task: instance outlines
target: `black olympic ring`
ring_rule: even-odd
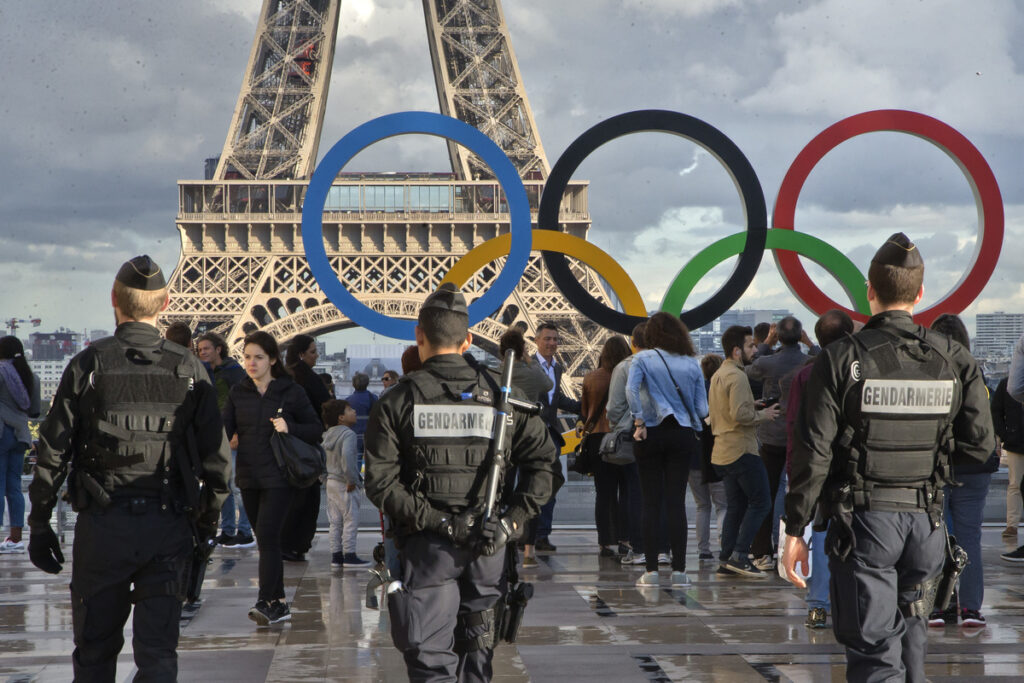
[[[710,323],[740,298],[754,279],[766,248],[768,224],[766,204],[761,184],[749,161],[738,147],[720,131],[704,121],[679,112],[652,109],[629,112],[612,117],[592,127],[579,136],[561,155],[546,180],[539,207],[537,223],[539,229],[558,230],[558,212],[567,184],[578,167],[593,151],[613,139],[637,132],[655,132],[672,133],[700,145],[722,163],[734,182],[741,196],[746,222],[747,237],[744,247],[730,276],[718,291],[701,304],[681,314],[680,318],[689,329],[693,330]],[[572,273],[565,255],[552,251],[543,251],[543,259],[555,284],[568,301],[584,315],[602,326],[626,335],[647,318],[625,314],[604,305],[587,292]]]

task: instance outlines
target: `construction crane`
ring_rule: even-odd
[[[30,324],[34,327],[39,327],[42,319],[38,318],[27,319],[11,318],[4,321],[5,326],[7,327],[11,336],[16,336],[17,329],[23,324]]]

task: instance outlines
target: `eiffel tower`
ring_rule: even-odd
[[[283,343],[300,333],[315,335],[354,326],[322,293],[307,267],[301,239],[301,214],[304,192],[315,167],[337,37],[340,0],[264,0],[248,64],[223,150],[210,181],[179,180],[178,228],[184,253],[170,283],[170,304],[162,320],[187,322],[194,330],[220,332],[236,355],[246,334],[262,328]],[[386,315],[414,318],[422,301],[463,254],[488,239],[509,231],[509,216],[502,190],[488,167],[466,148],[448,143],[452,173],[338,174],[323,214],[325,248],[337,275],[361,302]],[[518,169],[530,199],[533,222],[549,166],[526,95],[499,0],[424,0],[427,33],[441,112],[475,126],[498,144]],[[518,323],[531,337],[540,321],[553,321],[561,328],[560,354],[569,393],[576,393],[581,375],[593,368],[608,332],[578,314],[553,283],[536,251],[519,285],[500,310],[472,328],[477,345],[492,352],[507,326]],[[590,226],[586,181],[573,181],[567,189],[560,209],[560,229],[585,239]],[[504,262],[499,260],[480,270],[464,288],[470,300],[485,291]],[[597,299],[609,300],[599,276],[573,260],[576,276]]]

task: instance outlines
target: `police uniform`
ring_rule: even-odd
[[[796,425],[786,506],[786,533],[801,537],[819,502],[829,523],[825,546],[830,558],[832,616],[836,639],[846,647],[848,681],[923,680],[931,587],[944,565],[946,539],[941,520],[943,486],[951,479],[951,456],[985,462],[995,445],[988,400],[980,369],[967,349],[947,337],[915,324],[906,311],[890,310],[874,315],[860,332],[827,346],[817,358],[803,394],[814,399],[803,401]],[[883,265],[910,267],[924,264],[915,246],[900,232],[879,249],[873,260]]]
[[[202,537],[212,539],[230,475],[230,452],[207,371],[188,349],[162,339],[156,327],[142,322],[121,322],[113,336],[96,341],[73,358],[65,370],[48,414],[41,426],[37,464],[29,492],[31,501],[29,554],[33,564],[50,573],[59,573],[64,559],[49,520],[66,472],[69,498],[78,515],[74,535],[71,589],[74,642],[73,664],[76,681],[113,681],[127,617],[134,604],[133,649],[139,679],[174,682],[177,676],[177,643],[184,584],[194,544],[191,520]],[[166,287],[160,268],[145,255],[124,263],[116,279],[130,288],[152,291]]]
[[[491,679],[491,658],[494,641],[494,607],[498,597],[505,552],[485,555],[475,543],[454,540],[451,523],[483,507],[485,484],[491,464],[488,451],[491,435],[497,377],[485,368],[475,369],[460,355],[452,353],[430,357],[420,370],[407,375],[378,401],[370,417],[365,438],[366,490],[369,499],[390,518],[401,556],[404,586],[388,595],[393,640],[404,656],[411,681],[483,681]],[[547,429],[540,417],[515,414],[510,434],[510,465],[518,469],[518,483],[501,518],[514,539],[563,482]],[[452,287],[444,286],[425,300],[424,308],[433,306],[466,314],[464,296]]]

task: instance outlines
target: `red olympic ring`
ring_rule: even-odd
[[[969,140],[948,125],[934,118],[918,113],[900,110],[878,110],[858,114],[839,121],[823,131],[808,143],[792,163],[783,180],[776,199],[772,222],[772,228],[794,230],[796,204],[801,190],[810,172],[827,153],[846,140],[865,133],[884,131],[907,133],[927,140],[949,155],[958,165],[970,184],[978,207],[980,236],[967,272],[950,292],[934,304],[915,313],[915,321],[927,327],[941,314],[947,312],[960,313],[980,294],[995,269],[1003,242],[1004,216],[1002,200],[996,179],[985,159]],[[774,250],[774,255],[778,266],[794,294],[811,310],[821,312],[834,308],[845,310],[854,320],[867,321],[867,316],[838,304],[822,292],[809,276],[795,251]]]

